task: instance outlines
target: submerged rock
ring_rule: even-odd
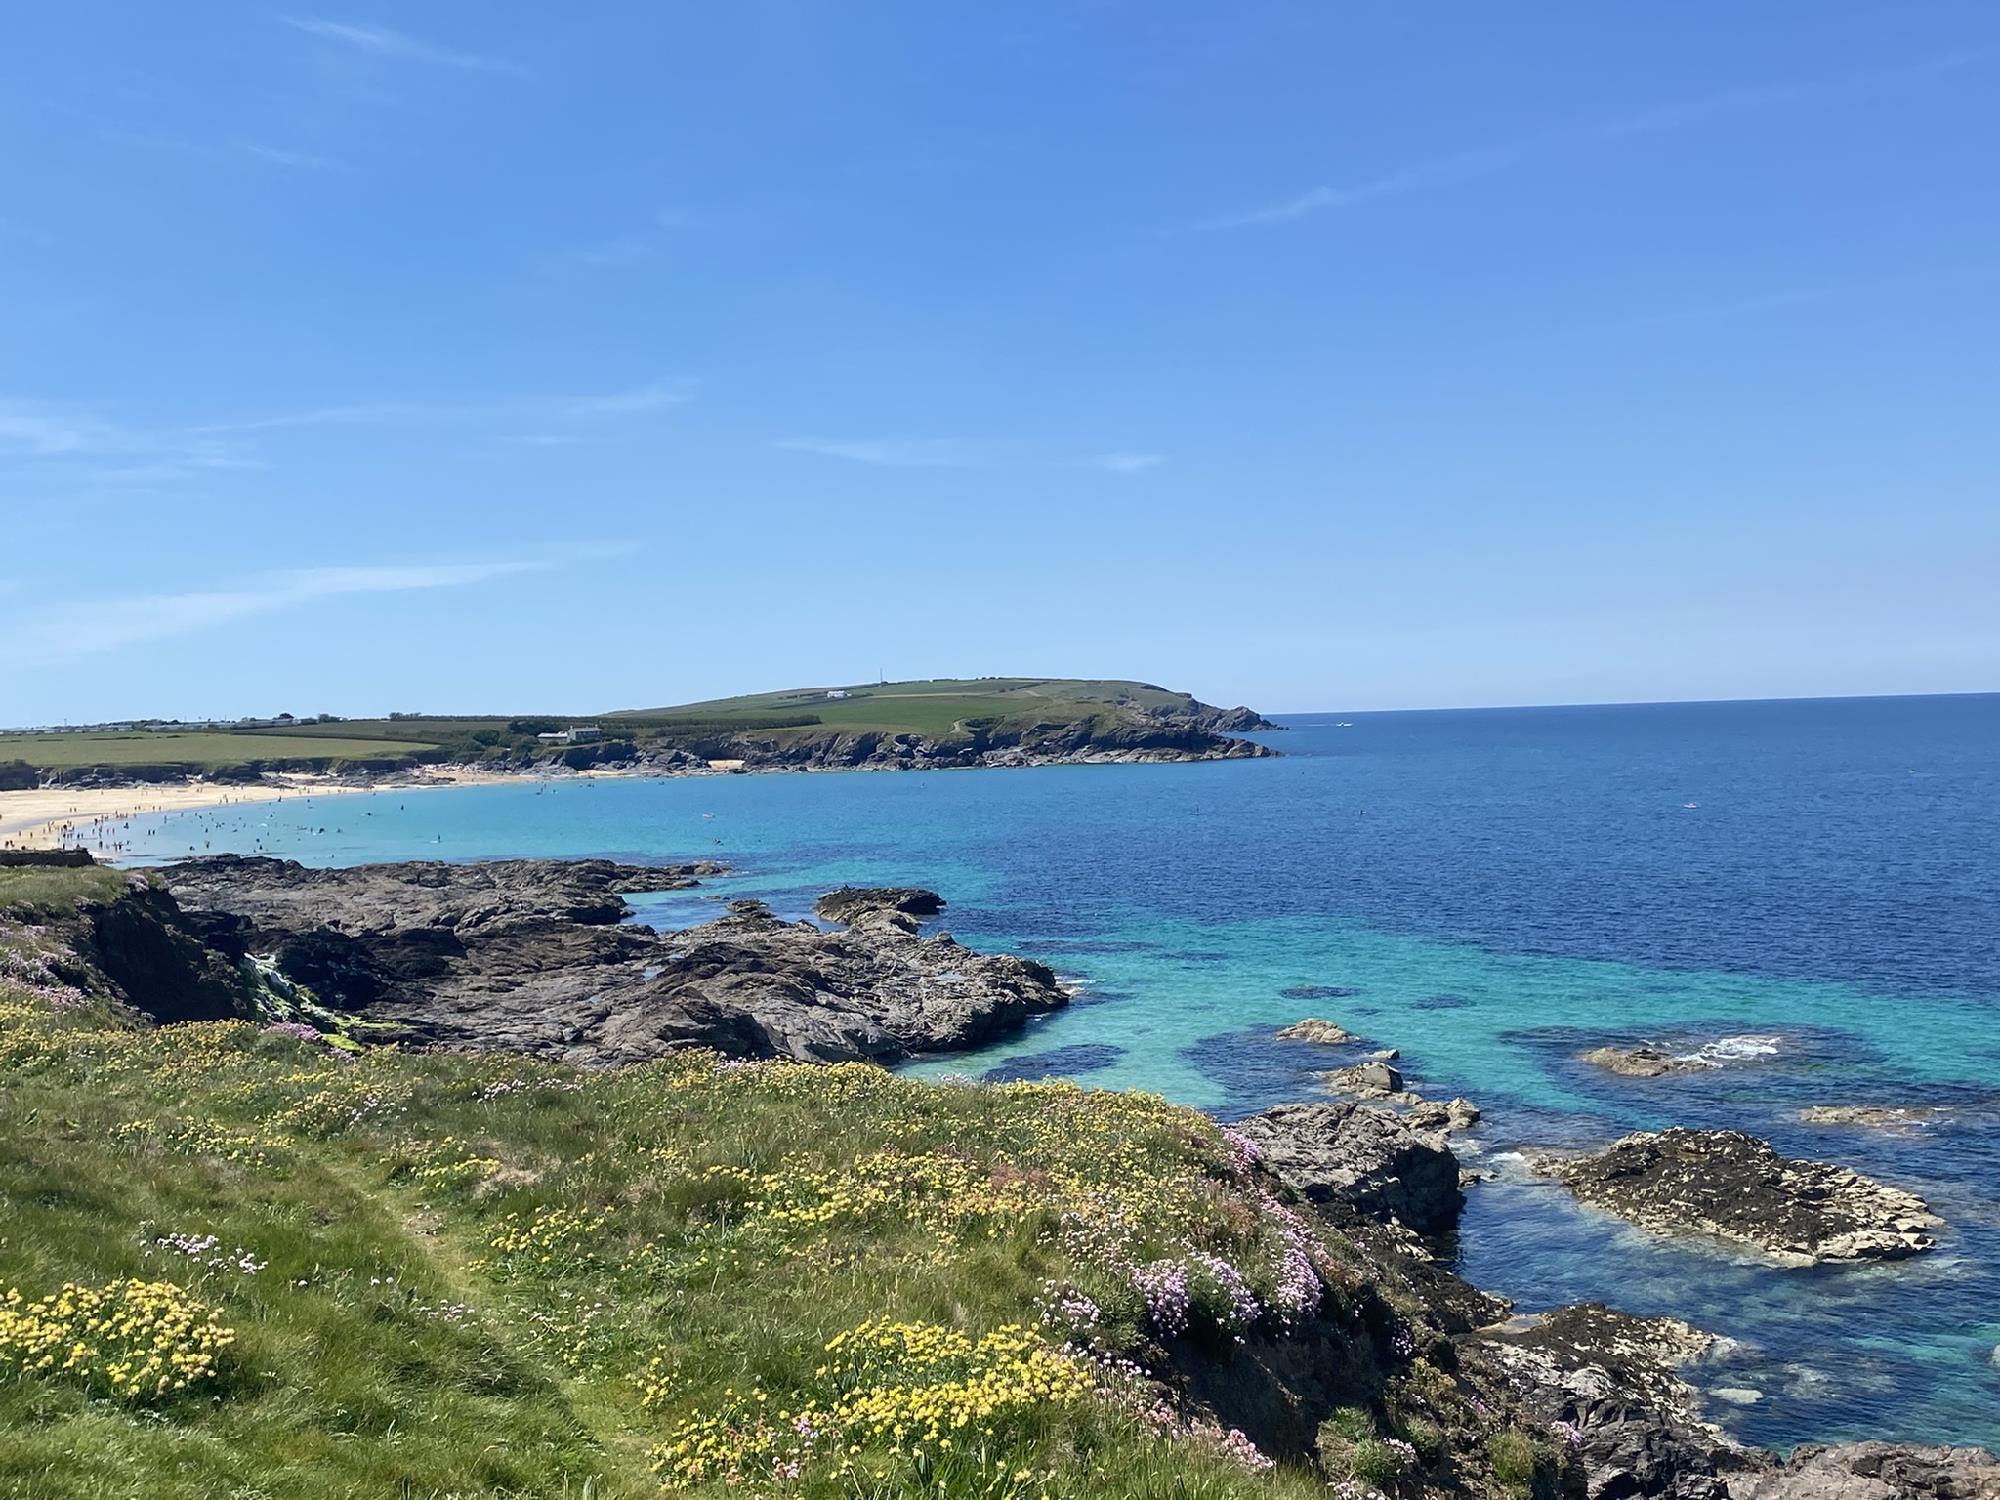
[[[1915,1194],[1879,1183],[1846,1167],[1782,1157],[1767,1143],[1736,1131],[1677,1129],[1628,1135],[1595,1155],[1541,1159],[1534,1168],[1564,1182],[1580,1200],[1655,1231],[1707,1233],[1754,1248],[1790,1266],[1906,1257],[1935,1247],[1930,1232],[1942,1223]]]
[[[1822,1125],[1841,1125],[1884,1130],[1911,1130],[1937,1118],[1945,1111],[1929,1106],[1824,1105],[1801,1108],[1794,1116],[1803,1123]]]
[[[1352,987],[1322,984],[1299,984],[1279,990],[1279,997],[1290,1000],[1314,1000],[1348,998],[1355,996],[1360,992]]]
[[[1578,1054],[1579,1060],[1624,1077],[1641,1078],[1654,1078],[1677,1073],[1703,1071],[1707,1065],[1695,1059],[1675,1056],[1663,1048],[1647,1043],[1631,1047],[1603,1046]]]
[[[1835,1445],[1801,1445],[1781,1467],[1731,1480],[1728,1490],[1729,1500],[1992,1500],[2000,1495],[2000,1462],[1989,1450],[1864,1442]]]
[[[1577,1059],[1621,1076],[1644,1079],[1699,1072],[1761,1060],[1776,1054],[1783,1040],[1781,1036],[1740,1034],[1714,1038],[1684,1054],[1672,1052],[1656,1043],[1644,1042],[1631,1046],[1604,1045],[1579,1054]]]
[[[1276,1040],[1295,1040],[1327,1045],[1343,1045],[1355,1042],[1357,1038],[1337,1023],[1320,1018],[1308,1017],[1276,1031]]]
[[[1456,1159],[1446,1146],[1426,1138],[1389,1112],[1344,1102],[1285,1104],[1241,1120],[1236,1128],[1261,1146],[1266,1167],[1308,1201],[1342,1200],[1375,1217],[1396,1221],[1420,1233],[1439,1233],[1454,1226],[1463,1203]]]

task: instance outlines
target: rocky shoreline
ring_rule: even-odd
[[[329,1033],[463,1050],[519,1052],[590,1065],[632,1064],[698,1045],[732,1057],[878,1062],[988,1043],[1064,1006],[1070,998],[1042,964],[975,952],[926,927],[946,903],[921,887],[829,891],[816,909],[835,929],[781,919],[757,902],[731,902],[717,918],[674,933],[633,924],[626,892],[688,890],[723,871],[709,860],[647,867],[601,860],[513,860],[314,869],[278,859],[216,856],[127,877],[122,894],[79,907],[70,944],[118,998],[159,1021],[207,1019],[288,1004]],[[1682,1322],[1580,1303],[1525,1318],[1450,1270],[1450,1245],[1470,1178],[1451,1142],[1480,1119],[1469,1100],[1431,1101],[1408,1089],[1387,1055],[1331,1076],[1351,1097],[1278,1106],[1236,1123],[1232,1138],[1278,1196],[1321,1215],[1350,1240],[1384,1302],[1390,1360],[1399,1339],[1448,1360],[1483,1416],[1447,1441],[1480,1444],[1489,1424],[1530,1422],[1562,1443],[1576,1475],[1586,1500],[1961,1500],[2000,1494],[2000,1465],[1985,1451],[1874,1443],[1802,1448],[1788,1460],[1734,1443],[1706,1414],[1688,1368],[1721,1357],[1715,1336]],[[1622,1139],[1607,1151],[1556,1165],[1578,1194],[1660,1230],[1735,1228],[1807,1263],[1916,1252],[1922,1201],[1839,1168],[1788,1161],[1748,1136],[1685,1131]],[[1306,1334],[1241,1351],[1230,1381],[1189,1393],[1230,1419],[1307,1410],[1325,1375]],[[1324,1045],[1367,1045],[1331,1021],[1293,1030]],[[1434,1409],[1449,1430],[1450,1402]]]
[[[287,982],[308,987],[319,1005],[407,1039],[467,1049],[526,1052],[586,1065],[632,1063],[696,1045],[739,1057],[824,1061],[887,1060],[990,1042],[1069,1001],[1046,966],[1011,956],[977,954],[946,935],[923,936],[911,909],[934,912],[944,903],[931,892],[834,892],[844,932],[779,919],[759,902],[734,901],[713,921],[665,935],[631,922],[622,892],[685,889],[722,870],[711,862],[652,868],[603,861],[507,860],[462,865],[422,862],[322,870],[264,857],[219,856],[176,864],[158,872],[165,891],[203,943],[236,959],[262,954]]]
[[[1706,1414],[1703,1393],[1687,1378],[1690,1368],[1723,1357],[1726,1340],[1675,1318],[1633,1316],[1592,1302],[1516,1317],[1510,1304],[1463,1281],[1441,1261],[1462,1202],[1460,1165],[1445,1136],[1420,1130],[1382,1101],[1280,1106],[1240,1121],[1235,1128],[1284,1187],[1336,1222],[1364,1251],[1386,1281],[1420,1300],[1428,1324],[1454,1343],[1459,1374],[1485,1393],[1493,1412],[1521,1405],[1565,1442],[1581,1468],[1588,1500],[1975,1500],[2000,1496],[2000,1462],[1987,1450],[1873,1442],[1802,1446],[1786,1458],[1736,1442]]]
[[[465,780],[537,779],[577,774],[647,777],[787,771],[967,769],[1200,762],[1274,757],[1282,752],[1240,736],[1282,728],[1247,707],[1223,709],[1189,700],[1188,707],[1038,722],[967,723],[940,735],[827,727],[804,730],[720,729],[635,739],[614,734],[529,756],[496,754],[474,761],[402,757],[365,762],[305,756],[283,762],[250,760],[196,778],[184,764],[84,765],[64,771],[61,785],[76,790],[131,788],[201,780],[233,790],[295,773],[346,788],[408,788]]]

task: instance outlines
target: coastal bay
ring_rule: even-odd
[[[1049,964],[1078,989],[1075,1003],[1009,1042],[911,1065],[919,1076],[1073,1077],[1092,1085],[1155,1090],[1229,1118],[1320,1094],[1315,1074],[1392,1046],[1410,1084],[1432,1098],[1471,1097],[1487,1116],[1457,1147],[1483,1179],[1468,1191],[1457,1269],[1529,1310],[1594,1299],[1687,1320],[1763,1353],[1718,1383],[1759,1393],[1749,1405],[1712,1400],[1728,1430],[1756,1444],[1864,1437],[1993,1442],[1999,1332],[1990,1313],[2000,1242],[1988,1194],[1996,1159],[1989,841],[1992,699],[1440,715],[1353,715],[1290,723],[1283,759],[1130,769],[1053,768],[1018,777],[719,777],[474,787],[420,799],[364,798],[343,808],[339,833],[281,807],[167,819],[150,834],[156,859],[182,853],[197,828],[219,848],[263,846],[317,864],[526,855],[721,859],[732,871],[691,890],[633,897],[637,917],[664,930],[707,920],[725,900],[752,896],[797,919],[835,885],[926,885],[948,896],[946,927],[974,948],[1018,952]],[[1580,1207],[1527,1169],[1524,1151],[1599,1148],[1629,1131],[1678,1125],[1744,1129],[1795,1157],[1840,1162],[1922,1195],[1949,1225],[1938,1250],[1916,1261],[1787,1283],[1779,1272],[1696,1243],[1659,1239]],[[1698,1062],[1659,1079],[1623,1079],[1579,1059],[1594,1047],[1651,1042]],[[1810,1124],[1803,1109],[1915,1103],[1934,1111],[1929,1124],[1896,1132]],[[1275,1040],[1275,1030],[1310,1016],[1330,1018],[1357,1039],[1351,1050]],[[1755,755],[1715,758],[1717,734],[1752,737]],[[1841,811],[1816,827],[1810,860],[1800,839],[1830,797]]]

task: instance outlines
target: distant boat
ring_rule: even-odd
[[[1348,721],[1342,721],[1337,723],[1334,727],[1343,728],[1353,727],[1352,723]]]
[[[1693,801],[1689,801],[1682,804],[1682,807],[1687,810],[1695,810],[1699,804]]]

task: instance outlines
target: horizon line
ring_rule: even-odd
[[[1742,704],[1842,702],[1899,699],[2000,697],[2000,688],[1927,691],[1773,695],[1711,698],[1618,699],[1585,701],[1440,704],[1418,706],[1296,710],[1257,710],[1270,718],[1329,716],[1339,714],[1439,713],[1458,712],[1497,712],[1514,710],[1673,707]]]

